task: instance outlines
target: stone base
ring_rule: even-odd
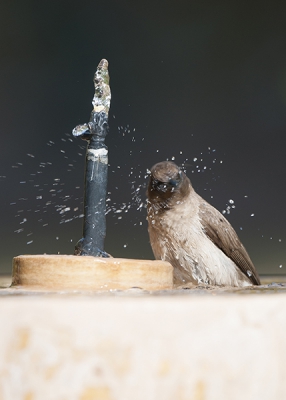
[[[146,290],[158,290],[171,289],[173,286],[173,267],[168,263],[163,261],[141,260],[114,258],[105,258],[86,256],[60,255],[21,255],[13,259],[12,287],[25,288],[29,290],[86,290],[91,291],[98,290],[102,291],[115,289],[124,290],[136,287]]]

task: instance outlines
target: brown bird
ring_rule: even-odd
[[[165,161],[156,164],[152,168],[147,193],[148,198],[147,205],[147,216],[150,241],[155,258],[165,260],[171,263],[174,268],[174,283],[184,283],[191,282],[195,284],[204,284],[224,286],[235,286],[240,287],[254,285],[260,285],[260,280],[257,272],[248,254],[231,225],[222,214],[197,194],[193,188],[189,179],[183,171],[173,162]]]

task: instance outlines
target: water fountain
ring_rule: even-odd
[[[169,263],[162,261],[113,258],[104,251],[104,242],[106,231],[106,222],[105,218],[108,163],[108,150],[104,142],[108,131],[108,118],[111,96],[109,81],[108,64],[107,60],[102,60],[97,67],[94,77],[95,94],[92,102],[93,106],[89,122],[75,127],[72,134],[76,137],[80,137],[88,142],[86,158],[84,209],[83,237],[77,243],[74,255],[21,255],[13,259],[12,287],[21,289],[50,290],[94,290],[129,289],[135,287],[147,290],[160,290],[173,288],[172,267]]]

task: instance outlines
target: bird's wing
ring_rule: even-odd
[[[260,280],[255,268],[246,250],[240,241],[236,233],[230,224],[221,213],[209,204],[203,201],[200,203],[199,215],[203,228],[205,232],[212,242],[224,252],[239,268],[250,280],[255,285],[260,285]]]

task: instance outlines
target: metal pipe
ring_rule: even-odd
[[[75,255],[109,257],[109,256],[104,250],[104,241],[106,234],[106,216],[105,218],[108,163],[108,149],[104,142],[109,129],[108,124],[108,114],[110,105],[111,95],[109,84],[108,61],[103,59],[99,64],[94,76],[95,94],[92,102],[94,107],[91,114],[89,123],[75,127],[72,133],[75,137],[79,136],[83,139],[88,141],[86,157],[85,186],[83,236],[78,242],[75,247]]]

